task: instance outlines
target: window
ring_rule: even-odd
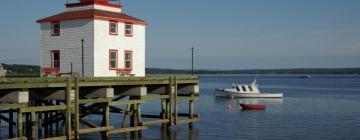
[[[51,53],[51,67],[54,68],[60,68],[60,50],[52,50]]]
[[[133,36],[133,24],[127,23],[125,23],[125,36],[131,36],[129,37]]]
[[[112,70],[116,70],[118,67],[118,51],[116,50],[110,50],[109,53],[109,69]]]
[[[51,35],[54,36],[59,36],[60,34],[60,22],[54,22],[52,23],[51,24]]]
[[[125,69],[132,69],[132,58],[133,52],[131,51],[125,51]]]
[[[253,90],[251,86],[248,86],[249,89],[252,93],[253,91]]]
[[[246,91],[246,87],[244,86],[242,86],[242,89],[245,93]]]
[[[236,90],[239,91],[240,91],[239,87],[237,86],[236,85]]]
[[[117,35],[118,33],[118,22],[112,21],[110,21],[109,24],[109,34],[112,35]]]

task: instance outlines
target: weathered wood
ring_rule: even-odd
[[[134,127],[122,128],[114,129],[109,132],[111,134],[120,133],[129,132],[143,130],[147,129],[147,127],[143,126],[136,126],[138,127]]]
[[[32,112],[31,113],[31,136],[32,140],[36,140],[36,115],[34,111]]]
[[[194,118],[194,114],[193,116],[194,113],[194,109],[193,111],[194,107],[194,100],[190,100],[189,103],[189,119],[193,119]],[[189,128],[193,128],[193,124],[191,121],[189,124]]]
[[[11,91],[13,92],[6,93],[2,93],[2,95],[0,97],[0,103],[25,103],[29,102],[29,92],[27,91]]]
[[[170,97],[169,95],[150,95],[142,97],[143,100],[153,100],[166,99]]]
[[[79,130],[79,134],[84,134],[97,132],[108,131],[114,128],[115,127],[111,126],[109,127],[101,127],[93,128],[81,129]]]
[[[176,77],[174,77],[173,85],[174,89],[173,88],[174,92],[173,90],[174,96],[174,122],[175,126],[177,124],[178,112],[178,86]]]
[[[67,140],[67,137],[65,136],[62,136],[58,137],[54,137],[50,138],[40,139],[41,140]]]
[[[62,110],[66,110],[67,108],[67,106],[65,105],[56,105],[54,106],[46,106],[34,107],[30,107],[24,108],[22,109],[24,113],[39,112],[46,112],[51,111]]]
[[[8,139],[9,140],[27,140],[27,138],[25,137],[20,137],[16,138]]]
[[[194,119],[181,120],[177,120],[177,124],[181,124],[190,123],[197,121],[199,121],[199,119],[197,118],[192,118]]]
[[[79,83],[79,79],[77,76],[75,79],[75,139],[78,140],[80,139],[80,133],[79,135],[80,125],[80,113],[79,115],[80,111],[79,106],[80,106],[79,102],[80,92]]]
[[[44,130],[52,132],[51,128],[56,123],[57,133],[55,139],[79,139],[80,134],[99,132],[105,135],[104,139],[109,139],[109,134],[142,130],[147,128],[145,126],[160,124],[175,125],[179,123],[191,123],[198,120],[198,116],[189,110],[188,114],[178,112],[178,103],[181,101],[189,101],[189,109],[191,108],[191,102],[199,99],[198,94],[193,97],[193,93],[196,92],[199,81],[197,77],[180,76],[174,77],[136,77],[114,78],[42,78],[11,78],[4,80],[0,80],[0,93],[19,90],[24,91],[28,91],[32,94],[39,95],[38,98],[30,98],[31,101],[35,100],[42,101],[37,104],[29,103],[30,108],[23,104],[0,104],[0,111],[6,112],[10,109],[17,109],[20,117],[17,121],[19,138],[23,136],[23,130],[22,117],[23,113],[28,116],[26,123],[31,123],[26,125],[27,133],[27,137],[34,139],[34,123],[38,121],[38,139],[42,138],[42,126],[49,128]],[[154,115],[142,114],[141,108],[144,103],[152,100],[161,100],[161,111],[160,115]],[[100,127],[90,122],[85,122],[79,118],[92,114],[102,114],[104,119],[102,126]],[[115,129],[110,123],[110,113],[124,113],[124,117],[121,123],[121,128]],[[119,96],[113,100],[110,98],[101,98],[104,93],[107,94],[104,89],[111,89],[113,88]],[[59,129],[58,123],[63,120],[66,129]],[[159,119],[154,121],[142,121],[143,117]],[[92,128],[80,129],[80,122]],[[125,128],[126,120],[130,116],[130,127]],[[66,137],[60,137],[58,130],[65,131]],[[125,110],[117,107],[127,105],[129,109]],[[130,95],[129,101],[120,100]],[[189,117],[189,120],[179,120],[181,117]],[[53,103],[53,99],[57,99],[57,104]],[[152,95],[146,95],[153,90]],[[47,122],[43,122],[43,118],[46,118]],[[61,106],[59,100],[64,103]],[[50,116],[43,113],[51,113]],[[159,94],[154,92],[160,90]],[[36,113],[38,113],[38,118],[36,119]],[[83,99],[88,97],[92,99]]]
[[[144,101],[140,100],[130,100],[128,101],[116,101],[110,102],[110,105],[113,106],[118,106],[131,104],[135,104],[144,103]]]
[[[43,120],[42,122],[43,117],[43,113],[41,112],[39,113],[38,114],[38,137],[39,139],[43,138]]]
[[[71,98],[70,96],[72,88],[71,87],[71,80],[69,77],[66,82],[66,133],[67,139],[71,139],[72,137],[71,118]]]
[[[126,119],[128,116],[131,108],[131,104],[128,104],[127,107],[127,109],[123,117],[121,125],[121,128],[124,128],[126,124]]]
[[[13,110],[11,109],[17,110],[17,109],[26,107],[28,105],[25,103],[22,103],[18,104],[0,104],[0,110],[4,111],[7,110]]]
[[[103,126],[105,127],[109,127],[110,125],[110,108],[109,103],[106,103],[106,105],[103,109]],[[105,140],[109,139],[109,134],[108,129],[107,131],[103,131],[102,134],[102,136],[103,140]],[[108,102],[111,102],[112,98],[108,98]]]
[[[17,123],[17,133],[18,137],[23,137],[23,118],[22,109],[18,109],[17,120],[18,120]]]
[[[79,100],[79,104],[90,104],[103,103],[107,103],[109,100],[106,98],[98,98],[96,99],[83,99]]]
[[[148,121],[146,121],[142,122],[142,125],[145,126],[155,125],[166,124],[170,122],[170,120],[168,119],[162,119],[162,120]]]
[[[173,106],[172,108],[173,104],[173,96],[174,90],[172,77],[170,77],[169,80],[169,87],[170,91],[169,95],[171,96],[169,98],[168,109],[169,107],[168,112],[168,117],[170,121],[168,125],[169,126],[173,125],[173,114],[172,116],[173,110]]]

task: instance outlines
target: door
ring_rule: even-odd
[[[51,66],[52,68],[56,68],[60,69],[60,50],[52,50],[51,53]]]

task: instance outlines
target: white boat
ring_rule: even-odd
[[[6,75],[6,71],[0,63],[0,77],[5,77]]]
[[[256,84],[256,80],[249,85],[245,84],[232,84],[234,85],[230,88],[220,89],[215,89],[215,96],[221,97],[240,98],[282,98],[284,94],[280,93],[261,93],[259,89],[258,90],[258,85]]]

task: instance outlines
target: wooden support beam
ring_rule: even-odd
[[[20,137],[16,138],[8,139],[9,140],[29,140],[25,137]]]
[[[30,107],[24,108],[22,109],[24,113],[39,112],[46,112],[53,111],[62,110],[66,110],[67,108],[67,106],[65,105],[55,105],[53,106],[44,106],[34,107]]]
[[[0,110],[2,110],[4,112],[8,111],[6,110],[11,110],[12,109],[16,110],[20,108],[24,108],[27,107],[27,103],[21,103],[17,104],[0,104]]]
[[[71,85],[71,80],[69,77],[66,81],[66,133],[67,139],[71,139],[72,137],[71,119],[71,94],[70,96],[72,88]]]
[[[101,127],[93,128],[81,129],[79,130],[79,134],[96,133],[94,132],[98,132],[107,131],[114,129],[114,127],[112,126],[108,127]]]
[[[173,83],[173,78],[171,77],[169,77],[169,87],[170,91],[169,93],[170,97],[169,98],[168,109],[169,107],[168,112],[168,117],[170,121],[168,125],[169,126],[173,125],[173,114],[172,116],[173,112],[173,106],[172,108],[173,104],[173,94],[174,90]]]
[[[19,137],[23,137],[23,118],[22,109],[18,109],[17,120],[17,136]]]
[[[86,125],[91,128],[94,128],[101,127],[97,125],[88,121],[83,119],[79,119],[79,123],[80,122]],[[79,130],[80,130],[80,129],[79,128]]]
[[[9,133],[9,138],[13,138],[14,136],[13,128],[14,124],[12,123],[14,119],[13,112],[14,114],[13,110],[9,110],[9,120],[8,127],[9,125],[8,129]]]
[[[175,126],[177,124],[178,110],[178,86],[176,77],[174,77],[173,85],[174,89],[173,88],[174,92],[173,90],[174,96],[174,122]]]
[[[1,128],[2,125],[2,116],[3,118],[2,114],[1,116],[2,112],[0,109],[0,138],[2,135],[2,129],[1,131],[2,127]],[[5,118],[5,117],[4,116],[4,118]]]
[[[127,132],[138,131],[147,129],[147,127],[143,126],[136,126],[138,127],[134,127],[122,128],[114,129],[109,132],[111,134],[122,133]]]
[[[11,91],[13,92],[4,93],[3,92],[1,96],[0,97],[0,103],[25,103],[29,102],[29,92],[27,91]]]
[[[67,137],[65,136],[62,136],[58,137],[54,137],[50,138],[40,139],[41,140],[67,140]]]
[[[166,99],[170,97],[169,95],[150,95],[146,96],[143,96],[142,99],[145,100],[153,100]]]
[[[199,118],[195,118],[191,119],[183,120],[179,120],[178,119],[177,124],[187,124],[192,123],[196,121],[199,121]]]
[[[194,115],[194,100],[190,100],[189,103],[189,119],[193,119],[194,117],[193,113]],[[193,123],[191,122],[189,122],[189,128],[193,129],[191,128],[193,128]]]
[[[117,95],[130,96],[146,96],[147,94],[147,87],[141,86],[135,86],[137,87],[128,88],[130,89],[122,90],[120,89],[116,90],[115,94]]]
[[[114,97],[114,88],[98,87],[87,87],[89,88],[84,88],[84,90],[82,89],[83,90],[79,92],[79,96],[82,98],[110,98]]]
[[[168,119],[162,119],[162,120],[148,121],[146,121],[142,122],[142,125],[145,126],[157,125],[166,124],[170,122],[170,120]]]
[[[187,85],[179,86],[178,92],[180,96],[182,94],[188,95],[190,94],[194,94],[198,95],[200,91],[200,88],[198,84],[189,84],[191,85]]]
[[[79,110],[80,106],[79,101],[80,93],[79,82],[79,78],[77,77],[75,77],[75,140],[79,140],[80,138],[79,129],[80,131],[80,108]]]
[[[108,103],[106,103],[106,105],[103,109],[103,126],[105,127],[109,127],[110,125],[110,108],[109,103],[111,102],[112,98],[108,98]],[[104,140],[107,139],[105,140],[109,139],[109,131],[107,130],[108,131],[103,131],[102,133],[102,137]]]
[[[38,115],[38,137],[39,139],[43,138],[43,119],[42,121],[43,117],[43,113],[41,112],[39,112]]]
[[[113,106],[118,106],[132,104],[136,104],[143,103],[146,101],[140,100],[130,100],[128,101],[116,101],[110,102],[110,105]]]
[[[34,111],[32,112],[31,113],[31,138],[32,140],[36,140],[36,115]]]

